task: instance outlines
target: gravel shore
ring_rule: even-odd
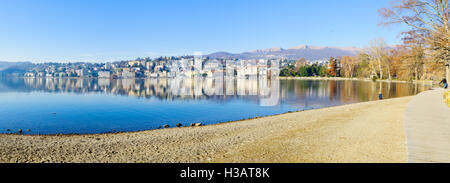
[[[406,148],[403,121],[405,108],[412,97],[394,99],[362,103],[286,114],[244,121],[199,127],[191,127],[167,129],[139,132],[112,134],[45,136],[0,135],[0,162],[158,162],[168,162],[172,163],[183,162],[195,163],[200,162],[237,162],[244,163],[287,162],[291,163],[306,162],[406,162]]]

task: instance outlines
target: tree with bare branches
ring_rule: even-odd
[[[384,75],[383,76],[384,61],[387,55],[387,46],[383,39],[382,38],[379,38],[371,40],[370,44],[366,49],[367,53],[370,57],[370,64],[374,74],[376,75],[379,74],[378,78],[382,79]]]
[[[450,14],[448,4],[448,0],[397,0],[392,2],[389,7],[380,9],[379,12],[385,20],[381,25],[403,24],[408,25],[411,29],[409,33],[423,42],[427,50],[429,55],[433,57],[438,62],[445,64],[447,69],[446,76],[448,81],[450,78],[450,70],[449,72],[450,57],[449,38],[450,40],[449,16]]]
[[[341,72],[344,77],[351,78],[356,76],[356,71],[358,68],[358,61],[356,57],[350,56],[344,56],[343,58],[342,56],[341,62],[342,68]]]

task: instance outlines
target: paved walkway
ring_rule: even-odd
[[[450,109],[443,103],[443,96],[444,90],[436,87],[435,89],[421,93],[412,99],[405,110],[405,126],[407,143],[408,161],[410,163],[441,162],[446,163],[450,163]]]

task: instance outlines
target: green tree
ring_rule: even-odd
[[[327,71],[326,67],[322,66],[320,66],[319,72],[319,76],[324,77],[328,76],[327,75]]]
[[[299,71],[299,75],[302,77],[309,77],[310,75],[308,71],[308,67],[306,66],[304,67],[300,67],[298,73]]]

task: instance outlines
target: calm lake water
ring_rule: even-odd
[[[223,122],[284,113],[291,111],[307,110],[326,107],[367,101],[376,100],[381,89],[385,98],[391,98],[414,95],[429,88],[428,86],[403,83],[388,83],[365,81],[335,81],[264,79],[257,80],[253,79],[196,78],[150,79],[119,79],[115,80],[105,79],[55,78],[0,78],[0,133],[15,133],[21,128],[25,134],[62,134],[76,133],[80,134],[101,133],[120,131],[135,131],[155,129],[167,124],[173,127],[179,122],[185,126],[194,123],[213,124]],[[32,130],[27,133],[26,129]]]

